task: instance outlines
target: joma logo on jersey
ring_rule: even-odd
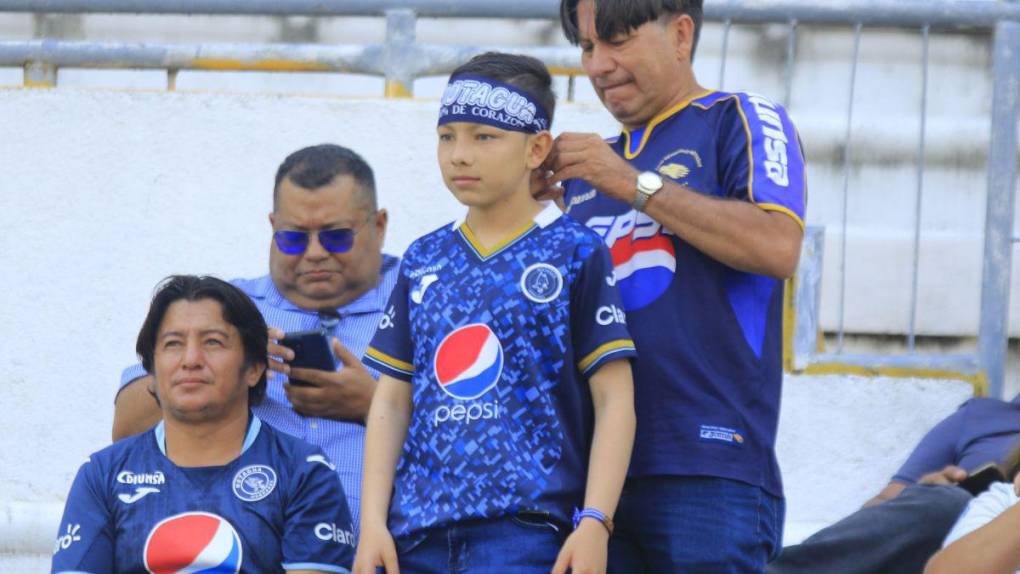
[[[777,185],[785,187],[789,184],[787,148],[788,139],[784,131],[782,121],[773,103],[761,96],[751,94],[748,99],[752,104],[762,124],[762,132],[765,137],[764,146],[767,159],[764,164],[767,177]]]
[[[134,485],[162,485],[166,483],[165,475],[160,470],[153,473],[135,473],[131,471],[123,471],[118,474],[116,479],[118,483]]]

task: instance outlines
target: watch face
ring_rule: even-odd
[[[649,191],[656,191],[663,186],[663,182],[660,176],[652,172],[643,172],[639,174],[637,182],[642,189]]]

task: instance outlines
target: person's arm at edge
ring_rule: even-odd
[[[357,549],[353,571],[357,574],[363,573],[374,574],[377,566],[382,566],[388,574],[397,574],[399,571],[394,543],[387,527],[387,518],[393,487],[395,471],[408,429],[412,410],[412,385],[383,373],[380,377],[367,417],[361,507],[361,537]]]
[[[162,412],[149,390],[153,380],[149,374],[135,379],[120,389],[115,399],[114,408],[114,416],[112,428],[112,438],[113,442],[146,431],[162,419]]]
[[[971,574],[1013,573],[1020,570],[1020,528],[1020,504],[1014,504],[1002,512],[1002,503],[987,491],[982,495],[975,498],[960,517],[947,539],[960,535],[958,529],[968,527],[964,521],[978,523],[987,520],[985,524],[954,540],[934,555],[928,562],[924,574],[938,574],[964,572]],[[1014,479],[1014,494],[1019,490],[1016,479]]]
[[[605,364],[592,374],[589,380],[595,415],[595,423],[587,479],[584,506],[598,509],[611,518],[615,513],[629,465],[636,423],[633,398],[633,378],[629,359],[618,359]],[[554,574],[563,574],[569,566],[575,574],[605,572],[609,534],[602,524],[593,519],[584,519],[564,543],[553,569]]]

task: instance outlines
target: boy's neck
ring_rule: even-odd
[[[522,193],[515,193],[505,201],[481,207],[477,206],[469,207],[465,222],[478,242],[484,247],[489,247],[501,242],[511,235],[516,233],[533,221],[534,217],[544,209],[543,205],[532,197],[529,190]]]

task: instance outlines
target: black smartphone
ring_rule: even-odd
[[[1005,482],[1006,479],[998,465],[995,463],[987,463],[969,472],[967,478],[958,483],[958,486],[965,489],[975,497],[985,491],[993,482]]]
[[[292,367],[316,369],[330,371],[336,371],[335,360],[327,338],[323,332],[318,330],[287,333],[283,339],[279,341],[281,345],[288,347],[295,352],[294,359],[287,363]],[[290,377],[290,383],[297,385],[308,385],[312,384]]]

